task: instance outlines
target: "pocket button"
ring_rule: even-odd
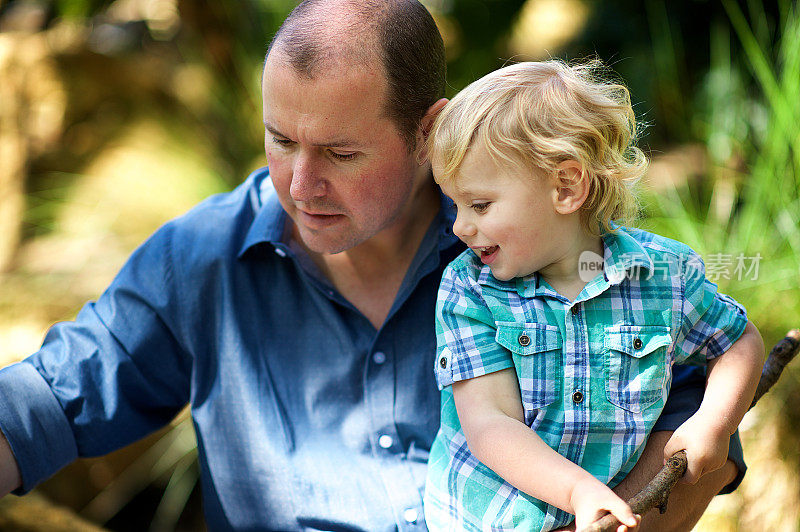
[[[643,344],[642,340],[638,337],[634,339],[633,344],[634,349],[638,350],[642,348]]]
[[[531,340],[529,336],[525,334],[523,334],[519,336],[518,341],[519,344],[524,347],[528,346],[531,342]]]

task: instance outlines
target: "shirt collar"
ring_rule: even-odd
[[[639,242],[624,228],[615,224],[613,231],[605,233],[602,237],[604,245],[604,278],[612,285],[619,284],[626,276],[628,272],[635,268],[642,268],[653,271],[653,262],[649,255]]]
[[[440,235],[439,244],[439,249],[444,249],[456,244],[459,240],[457,236],[453,233],[453,227],[456,217],[456,210],[454,207],[454,202],[440,190],[440,212],[433,223],[439,224],[438,233]]]
[[[630,270],[637,268],[644,268],[652,272],[653,268],[652,259],[638,241],[619,225],[613,225],[614,230],[602,235],[604,251],[604,281],[611,285],[620,284]],[[482,265],[477,283],[507,291],[514,290],[522,297],[540,297],[544,296],[559,297],[557,293],[545,283],[542,283],[538,271],[524,277],[503,281],[498,280],[492,275],[489,265]]]
[[[287,215],[279,201],[267,168],[263,168],[254,172],[248,179],[253,179],[253,184],[249,190],[249,197],[252,208],[255,212],[255,216],[247,233],[244,241],[239,251],[238,257],[240,258],[251,248],[263,243],[271,243],[276,244],[281,243],[286,223]]]
[[[483,265],[477,283],[507,291],[515,291],[522,297],[530,298],[548,296],[558,298],[558,294],[546,284],[542,283],[540,275],[536,272],[527,276],[515,278],[505,281],[498,280],[492,274],[489,265]]]

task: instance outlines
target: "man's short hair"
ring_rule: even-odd
[[[339,20],[336,24],[348,29],[343,36],[363,35],[365,39],[358,42],[333,42],[326,31],[326,14],[330,15],[332,3],[328,0],[303,0],[289,15],[273,37],[267,53],[277,44],[292,66],[300,75],[312,78],[345,50],[349,58],[360,63],[373,59],[376,50],[383,65],[388,86],[384,112],[395,124],[410,150],[416,146],[416,133],[421,120],[430,106],[444,96],[446,68],[443,40],[430,13],[416,0],[344,0],[336,5],[335,13],[347,13],[346,20]]]

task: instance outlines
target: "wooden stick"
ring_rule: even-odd
[[[658,508],[663,514],[666,510],[667,500],[671,491],[685,472],[687,467],[687,459],[684,451],[680,451],[672,456],[651,482],[632,498],[628,502],[634,513],[642,515],[654,508]],[[800,330],[795,329],[788,332],[786,336],[773,347],[766,359],[755,395],[750,408],[754,406],[758,401],[777,381],[786,365],[795,357],[800,349]],[[615,532],[621,524],[612,514],[608,514],[588,527],[584,528],[582,532]]]

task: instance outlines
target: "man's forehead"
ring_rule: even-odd
[[[321,31],[312,37],[304,38],[305,43],[302,47],[291,42],[276,41],[271,48],[265,61],[265,69],[270,62],[281,68],[289,68],[297,75],[307,79],[315,79],[319,77],[336,75],[337,73],[351,69],[380,71],[383,75],[383,66],[378,46],[369,35],[350,35],[322,25]]]
[[[294,108],[307,110],[323,108],[331,115],[372,115],[376,118],[383,113],[388,91],[388,83],[380,70],[351,65],[346,65],[341,68],[321,71],[311,79],[295,71],[292,66],[271,55],[266,64],[263,81],[263,91],[265,119],[271,107],[290,111]]]
[[[305,91],[310,91],[316,88],[326,88],[327,84],[347,83],[357,90],[362,87],[368,86],[384,92],[388,84],[381,65],[373,62],[366,62],[350,61],[345,58],[330,58],[310,73],[298,70],[288,57],[278,51],[278,53],[271,52],[265,63],[262,79],[262,87],[266,88],[267,82],[272,81],[276,78],[296,84],[303,85]]]

